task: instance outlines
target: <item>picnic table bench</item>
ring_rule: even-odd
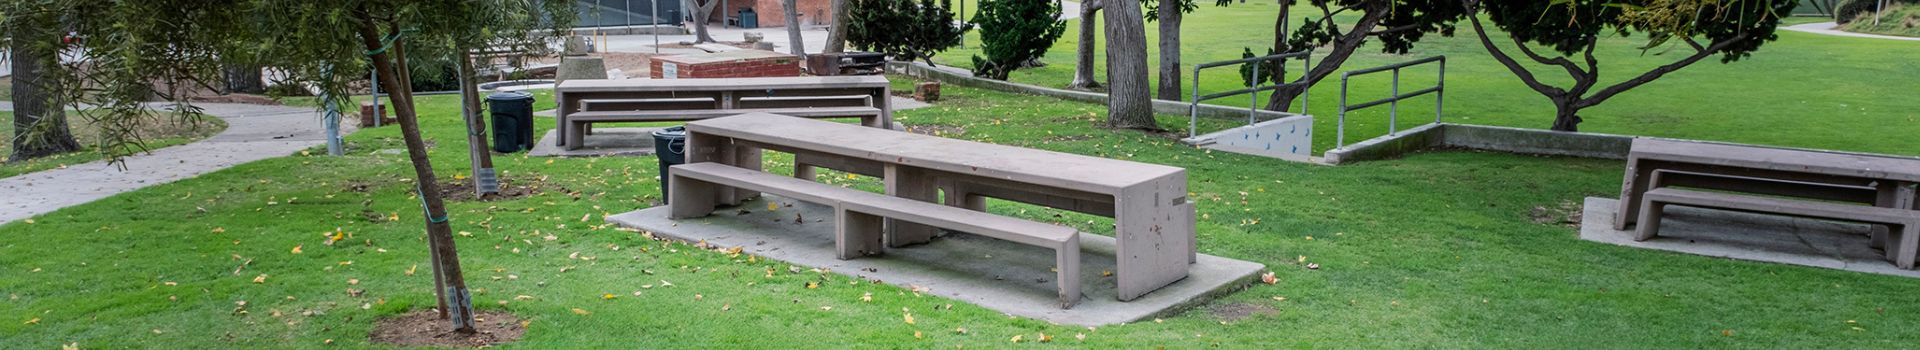
[[[1884,247],[1889,259],[1902,268],[1913,269],[1917,249],[1914,228],[1920,224],[1920,203],[1916,203],[1915,184],[1920,182],[1920,158],[1646,138],[1635,139],[1628,157],[1619,206],[1613,218],[1616,230],[1624,230],[1638,222],[1636,239],[1643,240],[1656,237],[1664,205],[1682,205],[1771,214],[1860,222],[1874,224],[1870,246]],[[1886,247],[1890,237],[1897,241],[1893,247]],[[1708,190],[1685,190],[1680,187]]]
[[[1194,257],[1194,204],[1188,200],[1185,170],[1180,168],[953,139],[763,113],[750,114],[688,122],[687,165],[676,166],[669,172],[674,217],[697,216],[712,210],[713,204],[736,204],[763,191],[805,198],[806,187],[781,176],[757,177],[752,186],[737,181],[725,188],[702,188],[699,183],[679,181],[682,171],[713,172],[715,166],[756,171],[761,169],[761,149],[792,153],[800,163],[882,178],[889,201],[837,197],[839,210],[848,212],[839,223],[841,231],[867,229],[884,220],[884,243],[892,247],[928,242],[943,228],[1056,249],[1062,282],[1079,282],[1067,272],[1078,267],[1077,233],[1062,235],[1068,228],[983,213],[984,198],[992,197],[1110,217],[1115,221],[1117,298],[1130,301],[1185,277]],[[856,241],[851,249],[877,249],[870,237],[850,234]],[[940,206],[940,192],[946,192],[951,206]]]
[[[580,148],[593,123],[691,121],[754,112],[763,112],[810,118],[861,118],[863,126],[886,127],[891,125],[890,86],[882,76],[850,76],[846,77],[790,77],[679,79],[628,79],[622,80],[580,79],[568,80],[556,86],[556,97],[559,102],[556,115],[557,144],[569,150]]]

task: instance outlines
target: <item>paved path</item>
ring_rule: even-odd
[[[104,161],[99,161],[19,175],[0,179],[0,193],[6,193],[0,202],[0,224],[23,219],[150,186],[167,183],[257,160],[289,155],[309,147],[326,143],[320,113],[310,107],[300,107],[202,103],[206,113],[223,119],[229,125],[225,131],[203,140],[126,158],[124,171]],[[348,125],[343,125],[343,132],[353,131]]]
[[[1790,26],[1783,28],[1787,30],[1818,34],[1838,36],[1882,39],[1891,40],[1914,41],[1920,41],[1920,37],[1909,37],[1869,34],[1844,31],[1835,29],[1839,25],[1835,22],[1823,22],[1819,23],[1809,23]]]

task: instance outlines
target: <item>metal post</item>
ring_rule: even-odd
[[[1397,105],[1400,97],[1398,93],[1399,89],[1400,71],[1399,67],[1392,70],[1392,79],[1391,96],[1393,99],[1389,101],[1390,107],[1389,132],[1388,135],[1396,135],[1397,131]]]
[[[1443,55],[1439,62],[1437,84],[1436,85],[1437,89],[1435,93],[1436,95],[1435,119],[1434,123],[1442,123],[1442,110],[1444,103],[1444,78],[1446,63],[1445,57]]]
[[[378,72],[370,70],[371,82],[371,97],[373,109],[373,126],[377,128],[381,126],[384,118],[384,110],[380,104],[380,83],[378,77]]]
[[[1311,89],[1311,84],[1308,84],[1302,87],[1303,90],[1300,99],[1302,108],[1300,114],[1304,115],[1309,113],[1307,108]],[[1307,53],[1302,55],[1303,63],[1303,68],[1302,73],[1304,78],[1311,72],[1311,51],[1307,51]]]
[[[630,28],[633,24],[631,20],[632,9],[631,8],[631,0],[625,0],[623,8],[624,20],[623,24]]]
[[[659,35],[660,33],[658,15],[658,0],[648,0],[651,5],[651,16],[650,14],[652,30],[651,30],[654,42],[653,45],[656,55],[660,53]]]
[[[1189,138],[1197,137],[1197,128],[1198,106],[1201,102],[1200,97],[1200,78],[1201,66],[1196,64],[1193,73],[1193,77],[1192,99],[1190,103],[1190,115]]]
[[[1347,107],[1348,84],[1350,75],[1343,73],[1341,86],[1342,92],[1340,98],[1340,107],[1338,111],[1337,135],[1336,142],[1336,148],[1340,148],[1344,146],[1344,130]]]
[[[1252,73],[1250,76],[1253,90],[1250,94],[1250,104],[1248,114],[1248,125],[1253,125],[1255,122],[1255,111],[1258,105],[1258,89],[1260,86],[1260,65],[1264,60],[1251,61],[1252,68],[1251,69]]]
[[[326,133],[328,154],[334,156],[338,156],[343,155],[342,142],[340,134],[340,124],[341,114],[339,110],[337,101],[329,94],[322,92],[321,99],[324,106],[324,114],[323,121]]]

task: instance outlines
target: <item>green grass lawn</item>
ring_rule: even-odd
[[[1748,58],[1728,65],[1709,59],[1618,96],[1597,107],[1585,109],[1582,131],[1920,155],[1914,142],[1888,142],[1920,134],[1920,99],[1912,98],[1920,85],[1920,48],[1910,42],[1829,36],[1780,30],[1778,39]],[[1342,69],[1351,70],[1438,55],[1449,56],[1445,113],[1448,122],[1546,129],[1553,122],[1553,108],[1547,99],[1528,88],[1484,51],[1468,25],[1453,37],[1430,35],[1406,55],[1381,54],[1376,42],[1362,48]],[[1184,22],[1182,75],[1191,75],[1192,64],[1241,58],[1242,48],[1270,46],[1273,18],[1279,7],[1273,3],[1254,1],[1218,8],[1206,2]],[[1662,49],[1642,54],[1643,37],[1605,39],[1598,52],[1604,85],[1624,80],[1654,66],[1671,62],[1682,50],[1660,56]],[[1048,66],[1014,72],[1011,81],[1062,88],[1071,81],[1078,25],[1070,22],[1065,33],[1043,60]],[[1316,152],[1333,148],[1340,84],[1338,73],[1313,88],[1309,107],[1316,120]],[[1385,106],[1350,113],[1348,142],[1386,134],[1387,111]],[[1353,78],[1351,99],[1356,102],[1388,97],[1390,76],[1384,73]],[[1433,98],[1423,96],[1400,105],[1401,128],[1433,119]],[[1231,68],[1209,69],[1202,79],[1202,91],[1214,92],[1238,89],[1238,73]],[[941,53],[934,61],[967,68],[980,46],[975,32],[964,47]],[[1433,67],[1414,67],[1403,72],[1403,92],[1431,86],[1437,73]],[[1535,74],[1564,87],[1568,81],[1559,69],[1535,65]],[[1223,105],[1246,106],[1245,96],[1209,101]],[[1516,56],[1510,39],[1492,38]],[[1153,24],[1147,25],[1150,43],[1157,38]],[[1296,60],[1290,73],[1300,72]]]
[[[504,348],[981,348],[1086,346],[1104,348],[1664,348],[1668,347],[1883,348],[1909,346],[1919,336],[1920,298],[1913,279],[1667,253],[1580,241],[1569,225],[1534,223],[1536,207],[1558,218],[1564,205],[1617,193],[1621,162],[1466,152],[1422,153],[1399,160],[1330,167],[1193,149],[1162,137],[1096,128],[1103,106],[949,86],[940,105],[898,113],[903,124],[962,127],[953,137],[1185,167],[1199,205],[1199,247],[1204,253],[1261,262],[1278,273],[1278,285],[1258,285],[1162,320],[1089,329],[1010,317],[968,304],[750,256],[728,254],[656,241],[602,224],[603,216],[651,206],[659,194],[653,158],[530,158],[515,154],[495,158],[508,183],[538,183],[542,194],[518,200],[451,203],[451,216],[476,305],[530,319],[527,338]],[[364,348],[374,320],[433,305],[428,259],[406,156],[375,151],[401,148],[396,128],[362,130],[349,137],[349,157],[297,156],[264,160],[0,226],[0,343],[6,348],[43,349],[76,342],[83,348]],[[467,157],[454,96],[421,96],[433,160],[444,180],[466,172]],[[1814,146],[1859,150],[1902,145],[1891,139],[1837,138]],[[1092,228],[1104,223],[1084,216],[1034,209],[1020,215]],[[336,245],[321,243],[337,227],[352,235]],[[1011,215],[1029,207],[997,203],[990,210]],[[1226,319],[1227,309],[1256,311],[1244,318]],[[1031,344],[1041,333],[1054,338],[1048,344]]]
[[[70,114],[69,125],[79,143],[85,148],[81,151],[15,162],[5,161],[12,151],[12,142],[0,143],[0,178],[49,169],[57,168],[100,160],[104,158],[96,149],[99,129],[78,117]],[[226,123],[216,117],[206,116],[196,126],[176,121],[163,121],[159,120],[145,121],[142,129],[146,134],[145,146],[150,150],[187,143],[217,134],[226,128]],[[0,124],[0,135],[13,138],[12,111],[0,111],[0,120],[7,120]]]

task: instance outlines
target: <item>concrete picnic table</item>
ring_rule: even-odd
[[[764,113],[754,113],[688,122],[687,163],[716,162],[749,169],[761,169],[761,148],[795,154],[798,163],[884,178],[887,195],[940,203],[939,192],[948,191],[949,204],[983,211],[985,196],[1115,218],[1118,300],[1132,300],[1185,277],[1195,257],[1194,204],[1188,200],[1185,169],[1175,167],[976,142]],[[901,223],[888,225],[894,245],[928,242],[938,231],[931,227]],[[721,202],[736,203],[755,194],[740,192],[721,195]]]

